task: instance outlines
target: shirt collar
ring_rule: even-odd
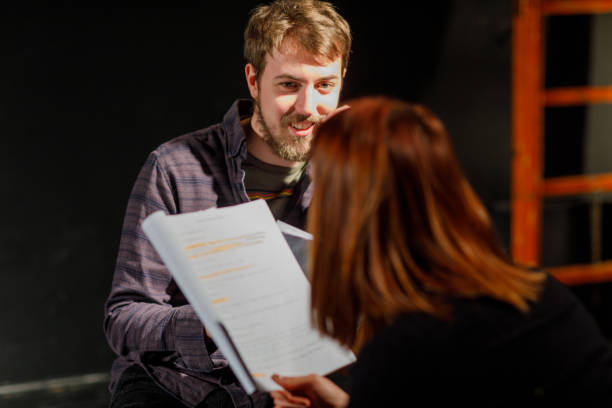
[[[227,137],[227,151],[231,157],[235,157],[239,155],[244,156],[243,159],[246,159],[246,136],[240,122],[244,118],[252,116],[254,103],[249,99],[237,99],[232,105],[223,118],[223,128],[225,129]]]

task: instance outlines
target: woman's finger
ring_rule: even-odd
[[[299,408],[310,407],[310,401],[306,398],[294,396],[287,391],[284,390],[280,391],[274,391],[269,393],[272,398],[274,403],[274,408]]]

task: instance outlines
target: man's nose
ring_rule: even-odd
[[[317,113],[317,106],[318,102],[317,95],[317,91],[312,87],[304,87],[299,94],[295,104],[295,109],[297,113],[301,115],[310,116]]]

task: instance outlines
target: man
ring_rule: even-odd
[[[253,100],[237,100],[219,124],[170,140],[152,152],[142,169],[133,188],[126,213],[116,268],[110,295],[106,303],[104,328],[109,343],[118,356],[113,365],[111,379],[112,407],[233,407],[263,407],[271,404],[268,393],[246,394],[236,381],[222,356],[139,227],[145,217],[158,209],[171,214],[231,205],[258,198],[266,199],[275,217],[302,228],[310,196],[306,162],[313,134],[318,124],[336,110],[351,46],[350,27],[328,2],[312,0],[278,0],[269,5],[258,7],[252,14],[245,31],[246,81]]]

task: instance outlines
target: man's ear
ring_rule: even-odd
[[[246,79],[250,94],[253,99],[258,99],[258,89],[257,74],[253,65],[249,63],[245,67],[245,73]]]

